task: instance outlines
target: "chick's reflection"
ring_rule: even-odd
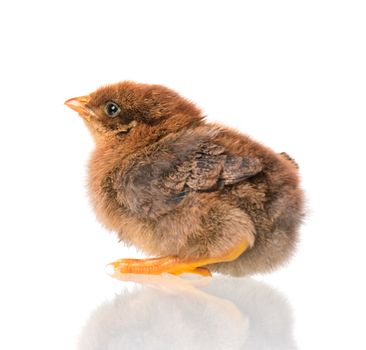
[[[137,275],[128,277],[142,285],[131,292],[123,292],[110,302],[103,304],[93,312],[80,337],[79,346],[80,350],[155,349],[246,349],[250,350],[269,349],[295,349],[292,333],[292,320],[290,307],[282,295],[267,285],[248,278],[236,279],[222,277],[188,280],[173,276],[150,276]]]

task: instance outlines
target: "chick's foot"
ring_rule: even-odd
[[[250,247],[250,243],[248,240],[244,239],[241,243],[237,245],[230,250],[218,256],[214,257],[201,258],[189,260],[180,258],[176,256],[170,256],[158,258],[146,259],[124,259],[118,260],[107,265],[107,272],[113,277],[117,278],[123,274],[148,274],[159,275],[163,273],[170,273],[175,275],[179,275],[185,273],[192,273],[204,276],[211,276],[210,271],[204,266],[215,263],[232,261],[236,259]]]
[[[113,277],[117,277],[122,274],[146,274],[159,275],[163,273],[170,273],[175,275],[179,275],[185,273],[191,273],[203,276],[211,276],[210,271],[206,268],[199,266],[201,265],[200,261],[186,261],[173,256],[166,257],[145,259],[124,259],[118,260],[107,265],[107,272]]]

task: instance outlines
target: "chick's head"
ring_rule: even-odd
[[[67,106],[77,111],[84,120],[97,143],[109,141],[124,142],[135,140],[146,140],[150,138],[176,131],[183,127],[199,123],[202,119],[201,111],[192,103],[182,97],[177,93],[165,87],[158,85],[141,84],[126,81],[119,83],[105,86],[88,95],[70,99],[65,102]]]

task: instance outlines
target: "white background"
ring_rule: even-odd
[[[118,258],[138,255],[133,248],[127,249],[97,223],[88,202],[85,189],[86,163],[94,144],[79,117],[63,105],[64,100],[91,92],[100,85],[126,79],[168,85],[201,106],[210,121],[218,121],[237,128],[278,151],[285,151],[294,157],[300,165],[304,188],[307,194],[309,215],[301,231],[302,238],[297,254],[288,266],[270,275],[253,277],[280,292],[288,301],[294,320],[289,329],[298,349],[365,349],[365,270],[366,266],[365,191],[366,33],[365,1],[105,1],[97,3],[89,1],[33,1],[3,1],[0,6],[0,94],[1,98],[0,117],[0,210],[0,262],[2,286],[0,290],[0,349],[73,349],[93,309],[131,284],[113,280],[104,273],[104,264]],[[251,349],[260,349],[253,341]]]

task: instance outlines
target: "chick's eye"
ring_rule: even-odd
[[[119,114],[121,110],[119,106],[116,103],[112,102],[107,102],[104,109],[105,109],[105,113],[110,117],[115,117]]]

